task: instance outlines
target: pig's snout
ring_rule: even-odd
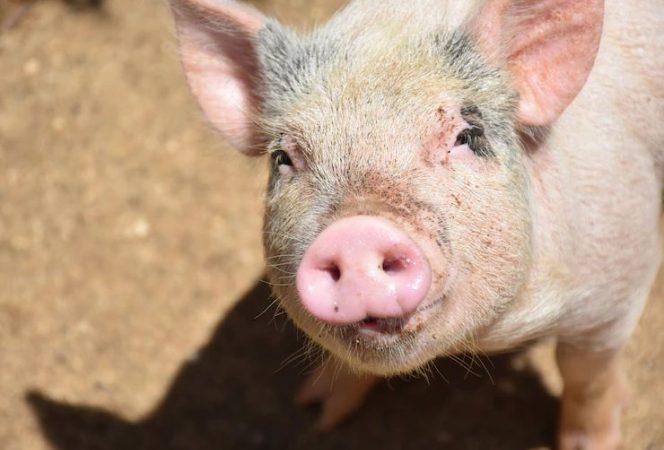
[[[431,270],[429,262],[419,247],[408,236],[389,221],[378,217],[364,216],[355,216],[336,221],[324,230],[314,241],[305,253],[297,272],[297,289],[304,308],[316,318],[326,323],[340,325],[352,324],[368,319],[404,318],[415,310],[428,293],[431,283]]]

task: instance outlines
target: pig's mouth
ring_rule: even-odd
[[[351,339],[357,344],[363,342],[375,342],[379,341],[385,343],[391,342],[397,340],[405,335],[412,336],[422,329],[427,319],[428,312],[440,304],[444,301],[444,297],[442,297],[419,308],[407,317],[391,318],[379,318],[369,316],[362,320],[353,324],[344,326],[341,335],[347,339]]]
[[[356,324],[357,332],[363,335],[371,336],[376,333],[381,334],[397,334],[401,332],[406,323],[406,319],[400,318],[391,318],[385,319],[372,317],[368,317]]]
[[[430,337],[430,329],[427,325],[437,314],[446,297],[441,297],[422,306],[407,316],[402,317],[384,318],[368,316],[357,322],[350,324],[324,327],[325,332],[317,334],[318,342],[340,358],[352,365],[377,374],[390,375],[409,372],[418,368],[428,359],[429,347],[433,341]]]

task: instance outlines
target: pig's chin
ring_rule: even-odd
[[[350,368],[357,371],[373,373],[377,375],[388,376],[408,373],[420,368],[440,353],[441,339],[428,331],[432,329],[427,324],[442,306],[444,299],[439,298],[428,302],[406,318],[377,319],[369,317],[357,323],[340,326],[324,325],[310,317],[296,313],[291,315],[297,325],[305,331],[312,339],[339,359],[347,363]]]

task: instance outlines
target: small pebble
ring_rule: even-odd
[[[39,61],[35,58],[31,58],[24,64],[23,69],[25,75],[30,76],[36,75],[40,70],[41,69],[41,65]]]
[[[148,221],[142,218],[140,218],[133,222],[127,231],[127,234],[132,237],[139,238],[143,238],[147,237],[150,233],[151,227]]]
[[[66,122],[65,118],[61,116],[54,117],[51,123],[52,129],[57,132],[62,132],[66,127]]]

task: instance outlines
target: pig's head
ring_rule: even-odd
[[[210,121],[242,152],[253,155],[268,154],[271,172],[267,194],[264,239],[268,270],[276,295],[292,319],[315,341],[356,368],[386,375],[415,369],[437,355],[469,348],[475,336],[505,314],[528,278],[531,263],[533,218],[530,190],[529,152],[522,147],[520,136],[532,129],[544,129],[556,119],[581,89],[592,66],[601,33],[602,1],[523,0],[386,2],[356,1],[323,27],[307,34],[296,34],[244,4],[220,0],[175,0],[174,10],[185,71],[193,91]]]

